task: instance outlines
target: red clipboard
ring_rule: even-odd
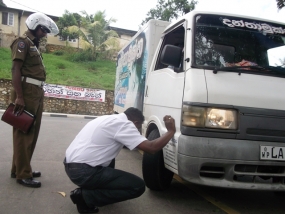
[[[15,128],[20,130],[25,133],[28,133],[35,120],[35,116],[25,110],[24,110],[22,114],[18,116],[16,116],[13,114],[13,110],[15,106],[13,103],[10,103],[6,110],[3,114],[1,118],[1,120],[14,127]]]

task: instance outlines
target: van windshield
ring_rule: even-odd
[[[195,25],[194,58],[194,66],[203,68],[223,70],[226,71],[227,69],[232,71],[236,69],[251,72],[255,72],[259,74],[265,74],[273,71],[278,71],[280,75],[285,75],[285,25],[278,24],[264,21],[248,19],[240,17],[213,15],[197,15]]]

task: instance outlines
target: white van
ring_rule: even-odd
[[[149,139],[156,139],[167,131],[164,125],[163,116],[169,114],[175,119],[177,132],[174,137],[163,150],[153,155],[144,153],[143,160],[143,176],[146,184],[150,189],[161,190],[166,189],[170,184],[174,173],[187,181],[198,184],[220,187],[277,191],[285,191],[285,24],[252,17],[221,13],[192,11],[171,24],[155,20],[151,21],[133,37],[132,41],[118,53],[117,73],[115,93],[114,111],[120,113],[130,106],[136,107],[142,110],[145,117],[142,133]]]

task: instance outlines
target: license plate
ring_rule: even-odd
[[[267,146],[261,146],[260,149],[260,159],[263,160],[272,160],[285,161],[285,147],[281,147]]]

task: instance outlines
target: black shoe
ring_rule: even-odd
[[[39,171],[36,171],[32,172],[32,177],[41,177],[41,172]],[[16,178],[16,173],[11,173],[11,178]]]
[[[81,213],[95,213],[99,212],[99,211],[98,207],[94,206],[93,208],[88,207],[84,200],[82,195],[81,190],[82,189],[78,188],[70,192],[70,197],[73,203],[76,204],[78,212]]]
[[[33,180],[33,178],[30,178],[26,179],[17,179],[17,183],[18,183],[24,186],[29,187],[36,188],[41,187],[41,182],[36,180]]]

